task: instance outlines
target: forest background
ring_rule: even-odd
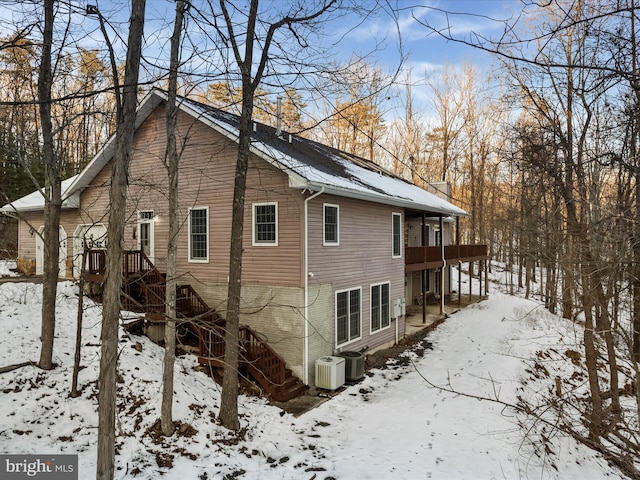
[[[635,432],[640,408],[639,372],[640,346],[640,88],[637,41],[639,8],[633,0],[606,3],[590,0],[557,0],[540,3],[528,2],[473,2],[473,11],[470,2],[380,2],[364,13],[349,2],[327,2],[330,14],[313,55],[287,65],[287,72],[278,70],[279,55],[311,46],[292,29],[291,44],[278,43],[262,82],[252,91],[253,119],[275,126],[278,96],[282,99],[283,128],[372,160],[421,186],[444,180],[452,185],[452,202],[471,213],[461,224],[461,242],[488,244],[491,257],[506,264],[509,282],[540,298],[549,311],[583,324],[590,397],[584,408],[586,426],[583,439],[596,445],[618,424]],[[55,187],[47,166],[53,158],[60,179],[78,173],[117,129],[121,107],[118,96],[126,71],[124,56],[129,13],[126,2],[96,6],[69,2],[53,2],[58,23],[50,31],[39,2],[2,2],[0,56],[0,194],[6,203],[38,188]],[[243,75],[217,47],[220,38],[205,34],[208,28],[216,30],[218,17],[201,14],[207,2],[189,4],[178,77],[178,93],[236,113],[243,113]],[[140,95],[153,86],[167,87],[174,2],[149,2],[137,89]],[[617,365],[622,356],[636,367],[633,392],[637,405],[633,426],[621,407]],[[486,52],[484,63],[425,64],[418,55],[432,53],[436,59],[464,44],[475,60]],[[2,217],[0,249],[5,257],[15,255],[15,222]],[[321,80],[309,72],[320,70],[320,52],[342,52],[325,57],[342,76]],[[258,12],[258,30],[272,24],[267,9]],[[45,100],[41,86],[49,75],[51,97]],[[48,73],[43,68],[45,51],[54,60]],[[629,450],[638,453],[638,441],[625,437]],[[50,109],[51,126],[43,122],[43,108]],[[234,21],[241,23],[243,9],[234,7]],[[439,47],[427,48],[434,38],[447,41]],[[536,280],[542,285],[534,291],[529,286]],[[263,2],[277,10],[278,2]],[[545,278],[535,278],[538,266]]]

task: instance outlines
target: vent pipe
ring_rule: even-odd
[[[276,137],[280,137],[282,133],[282,97],[278,95],[277,100],[277,114],[276,133]]]

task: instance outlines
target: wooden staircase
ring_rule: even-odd
[[[239,367],[249,375],[276,401],[286,401],[301,395],[306,387],[286,366],[286,362],[257,333],[247,326],[241,326],[239,333],[240,354],[239,359]],[[123,307],[128,310],[144,311],[147,319],[152,322],[164,322],[166,295],[166,277],[141,250],[124,251],[123,264]],[[200,364],[220,368],[224,368],[225,340],[225,322],[197,293],[191,285],[178,285],[176,289],[176,312],[179,320],[183,321],[197,336],[199,353],[198,360]],[[89,264],[88,279],[95,282],[103,281],[106,259],[104,250],[90,250],[89,255]]]
[[[270,397],[277,401],[286,401],[301,395],[306,387],[286,366],[285,361],[253,330],[247,326],[240,326],[239,333],[239,368],[244,371],[263,387]],[[225,330],[225,322],[221,322],[214,326],[200,326],[200,353],[198,360],[200,364],[217,367],[224,368]]]

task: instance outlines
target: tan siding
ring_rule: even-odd
[[[237,146],[208,127],[181,112],[177,127],[185,148],[181,156],[179,184],[180,221],[183,226],[179,240],[178,270],[188,278],[203,282],[225,283],[228,277],[231,210]],[[265,162],[252,156],[247,185],[243,266],[243,283],[301,286],[301,261],[300,230],[302,197],[299,191],[289,188],[287,176]],[[124,241],[126,248],[138,249],[137,212],[153,210],[157,218],[154,224],[155,263],[161,270],[165,270],[168,221],[167,175],[163,163],[166,134],[164,128],[164,110],[159,107],[135,133],[131,162]],[[80,223],[107,223],[109,211],[109,192],[111,169],[107,165],[82,193]],[[275,247],[252,247],[252,223],[251,202],[278,201],[279,227],[279,245]],[[209,207],[209,263],[193,263],[188,261],[188,214],[190,207]]]
[[[181,113],[178,127],[184,141],[185,148],[180,161],[180,212],[183,230],[178,243],[179,252],[178,269],[202,281],[225,283],[228,277],[231,212],[237,146],[209,128]],[[246,195],[243,266],[243,282],[300,286],[300,234],[299,230],[301,197],[300,192],[289,188],[286,175],[259,159],[251,156]],[[151,208],[160,213],[156,228],[156,257],[161,265],[166,247],[168,223],[166,219],[166,173],[161,163],[165,139],[164,131],[153,127],[163,122],[163,110],[155,112],[138,132],[135,152],[132,163],[132,171],[141,172],[132,190],[139,192],[132,196],[141,210]],[[253,247],[251,202],[277,201],[279,217],[279,245],[275,247]],[[209,207],[209,263],[188,262],[188,212],[191,207]],[[152,188],[148,186],[150,179],[165,188]]]
[[[36,241],[35,234],[39,227],[43,225],[43,217],[42,213],[30,212],[25,212],[22,217],[19,223],[19,235],[18,256],[24,258],[35,259]]]

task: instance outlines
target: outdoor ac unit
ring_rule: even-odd
[[[352,351],[347,351],[337,354],[345,359],[345,378],[347,382],[356,382],[364,376],[365,358],[363,353]]]
[[[335,390],[344,384],[345,380],[345,359],[337,356],[325,356],[316,360],[315,381],[316,387],[329,390]]]

